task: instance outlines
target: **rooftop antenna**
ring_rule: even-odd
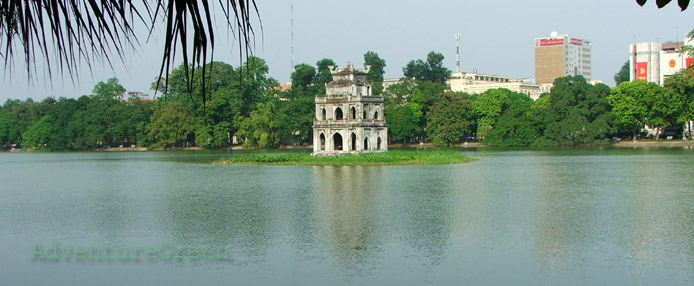
[[[293,72],[295,67],[294,62],[294,15],[293,10],[294,12],[293,5],[293,0],[290,0],[291,12],[290,16],[291,18],[291,64],[291,69]]]
[[[460,56],[459,47],[460,33],[456,33],[455,35],[456,39],[456,70],[459,74],[460,72]]]

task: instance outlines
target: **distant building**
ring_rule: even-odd
[[[694,45],[694,41],[688,40],[684,42],[672,42],[668,43],[650,42],[643,42],[629,45],[630,81],[638,79],[663,85],[666,78],[686,67],[691,65],[694,58],[679,53],[684,45]]]
[[[526,94],[534,100],[537,100],[542,93],[549,92],[551,85],[540,85],[535,83],[529,79],[515,79],[505,76],[480,74],[476,72],[470,73],[458,72],[452,73],[450,78],[447,83],[450,90],[456,92],[465,92],[471,94],[477,94],[482,93],[490,89],[504,88],[516,92]]]
[[[592,78],[592,44],[590,41],[566,34],[559,35],[553,31],[551,36],[546,38],[535,38],[535,76],[537,84],[552,84],[556,78],[567,76],[572,76],[581,75],[589,82]]]
[[[370,84],[365,80],[369,68],[364,69],[354,67],[348,62],[345,68],[331,68],[333,80],[326,84],[326,95],[322,97],[315,97],[316,111],[313,127],[313,155],[336,155],[350,153],[381,152],[387,150],[387,128],[384,111],[384,101],[383,96],[373,96]]]

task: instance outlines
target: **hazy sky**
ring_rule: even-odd
[[[340,66],[349,61],[358,65],[363,65],[363,54],[370,50],[377,52],[387,62],[386,77],[402,77],[402,66],[412,59],[425,59],[428,52],[437,51],[445,56],[445,66],[455,71],[455,33],[461,33],[461,69],[466,72],[476,69],[481,73],[505,75],[517,78],[534,78],[534,38],[548,36],[553,31],[576,36],[592,41],[593,79],[602,80],[610,86],[614,85],[613,76],[628,58],[628,45],[636,41],[681,41],[694,27],[694,7],[681,13],[675,1],[663,9],[657,9],[653,0],[642,8],[632,0],[605,1],[601,0],[560,0],[522,1],[514,0],[478,1],[378,1],[354,0],[350,1],[294,0],[294,62],[314,64],[322,58],[331,58]],[[127,90],[154,93],[148,88],[160,69],[163,42],[154,38],[128,54],[124,63],[115,62],[113,70],[106,65],[98,64],[90,72],[85,66],[74,84],[68,75],[57,76],[51,81],[47,80],[41,68],[37,77],[29,82],[23,70],[23,57],[16,57],[16,69],[11,73],[0,69],[0,102],[13,98],[76,97],[90,93],[95,83],[116,76]],[[288,81],[291,72],[290,33],[290,0],[256,0],[260,10],[263,33],[257,28],[255,55],[267,60],[271,76],[283,83]],[[240,63],[236,43],[223,31],[219,31],[214,60],[221,60],[236,66]],[[217,27],[224,28],[221,20]]]

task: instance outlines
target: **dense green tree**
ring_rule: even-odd
[[[423,113],[421,110],[421,106],[415,103],[410,102],[405,104],[390,107],[385,109],[385,114],[388,125],[388,130],[391,134],[393,140],[400,140],[404,143],[410,142],[411,139],[417,137],[421,134],[421,130],[420,123],[423,117]]]
[[[508,91],[507,100],[503,107],[504,109],[499,118],[495,120],[493,128],[489,131],[484,139],[485,143],[498,146],[528,146],[536,139],[537,133],[533,125],[532,119],[530,115],[530,111],[533,104],[533,100],[525,94]]]
[[[160,148],[177,147],[183,147],[188,143],[193,130],[193,117],[185,106],[180,102],[173,101],[164,104],[155,110],[152,116],[151,123],[148,134],[153,145]]]
[[[678,111],[676,117],[676,124],[682,124],[694,120],[694,67],[690,67],[680,71],[669,77],[665,81],[665,88],[669,94],[671,92],[671,108]],[[687,130],[688,139],[691,139],[691,130]]]
[[[420,59],[410,61],[403,69],[404,78],[444,84],[449,77],[452,72],[443,66],[443,61],[444,57],[442,54],[432,51],[427,56],[426,62]]]
[[[614,76],[614,80],[616,85],[620,85],[622,82],[626,82],[630,80],[629,61],[626,61],[621,68]]]
[[[23,142],[25,147],[32,148],[36,147],[40,149],[48,148],[47,144],[48,144],[51,136],[54,131],[50,115],[46,115],[38,121],[29,127],[29,128],[24,134],[24,138]]]
[[[364,64],[370,66],[369,71],[366,76],[366,80],[370,83],[372,87],[372,91],[373,95],[381,95],[383,91],[383,85],[386,63],[385,59],[381,59],[377,53],[372,51],[367,51],[364,55]]]
[[[460,142],[464,137],[472,131],[473,117],[471,104],[460,95],[449,93],[443,93],[436,101],[427,115],[427,125],[426,129],[427,135],[432,139],[434,146],[450,146],[456,142]]]
[[[581,76],[568,76],[556,79],[549,95],[549,105],[545,107],[538,107],[533,109],[533,119],[535,128],[537,128],[539,137],[533,144],[538,145],[570,145],[600,143],[609,134],[615,133],[610,105],[608,104],[607,97],[610,93],[610,89],[603,84],[591,85]]]
[[[324,96],[326,92],[325,84],[331,82],[333,79],[330,67],[336,67],[335,62],[331,59],[326,58],[319,60],[316,64],[317,68],[317,72],[314,79],[313,85],[315,86],[317,94],[320,96]]]
[[[615,123],[621,128],[632,131],[633,141],[637,139],[636,135],[637,131],[643,128],[649,121],[651,111],[654,101],[663,91],[661,87],[654,83],[648,83],[638,80],[633,82],[623,82],[613,89],[608,99],[609,102],[612,107],[612,112],[615,118]]]
[[[279,146],[280,140],[279,132],[280,126],[280,122],[277,115],[275,105],[272,101],[267,103],[260,103],[255,111],[251,112],[250,116],[240,120],[238,136],[245,140],[243,144],[244,147],[248,147],[257,146],[261,148],[274,148]]]
[[[511,91],[507,89],[490,89],[478,95],[472,104],[473,110],[478,122],[477,137],[481,139],[485,139],[487,132],[491,130],[493,126],[504,110],[509,104],[509,98]]]
[[[123,94],[126,90],[123,86],[119,84],[118,78],[113,77],[108,79],[104,84],[104,82],[100,82],[96,84],[92,91],[94,95],[99,97],[116,98],[122,98]]]
[[[295,66],[294,72],[291,74],[292,88],[300,88],[305,91],[306,89],[313,84],[316,76],[316,70],[314,67],[307,64],[299,64]]]

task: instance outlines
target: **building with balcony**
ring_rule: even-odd
[[[387,150],[387,126],[384,113],[384,100],[382,96],[374,96],[370,85],[366,80],[366,75],[370,66],[363,68],[354,67],[348,62],[345,68],[339,68],[330,67],[333,78],[332,82],[326,83],[326,95],[322,97],[315,97],[316,111],[313,127],[313,155],[319,156],[324,155],[335,155],[351,153],[382,152]]]

